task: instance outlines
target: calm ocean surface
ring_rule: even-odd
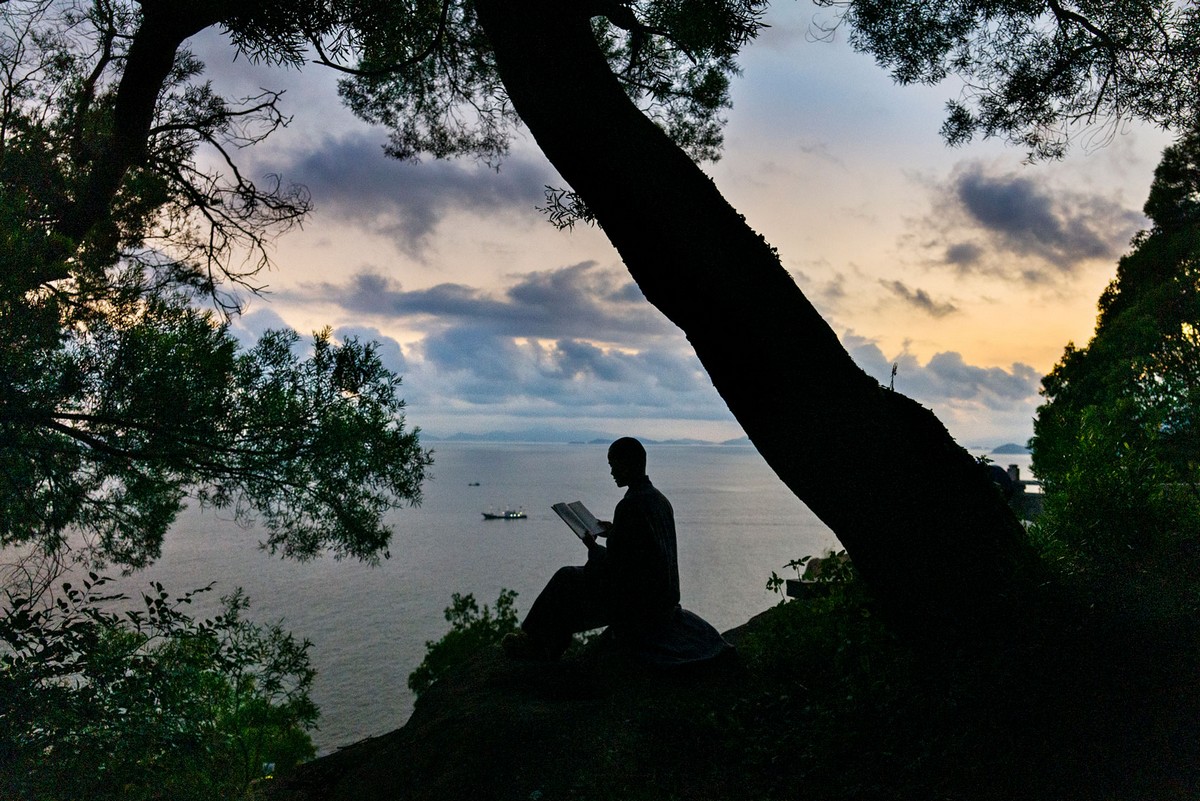
[[[243,587],[252,601],[250,616],[261,623],[283,620],[286,628],[314,643],[311,655],[319,673],[312,694],[323,712],[314,739],[321,753],[404,725],[414,704],[405,679],[423,658],[426,641],[438,638],[449,628],[442,614],[453,593],[472,593],[481,604],[493,605],[502,587],[518,591],[517,608],[522,616],[555,568],[584,561],[584,548],[550,508],[557,501],[581,500],[600,517],[607,520],[623,492],[610,481],[604,445],[434,443],[435,462],[421,507],[394,512],[391,558],[377,567],[325,558],[306,563],[283,561],[257,549],[260,531],[241,528],[221,513],[186,511],[165,543],[161,561],[129,580],[133,591],[156,579],[175,595],[216,579],[215,595]],[[763,586],[788,560],[838,546],[830,531],[788,491],[750,446],[649,446],[648,474],[675,506],[683,603],[722,631],[740,624],[779,601]],[[484,521],[481,511],[523,507],[528,520]],[[1027,475],[1028,456],[995,456],[997,464],[1019,463]]]

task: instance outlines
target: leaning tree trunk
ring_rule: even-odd
[[[66,237],[74,248],[88,235],[114,237],[115,231],[106,229],[113,201],[130,169],[144,164],[151,128],[160,97],[172,71],[179,48],[188,38],[232,15],[235,9],[249,14],[255,6],[266,5],[266,0],[192,0],[184,4],[169,0],[140,0],[142,20],[129,45],[116,91],[110,130],[104,138],[88,144],[88,162],[73,165],[86,175],[69,212],[58,224],[56,233]],[[54,280],[66,275],[48,276],[42,280]]]
[[[788,487],[833,530],[883,605],[899,619],[917,625],[961,619],[995,607],[1012,588],[1013,575],[1022,555],[1020,526],[980,466],[950,436],[930,410],[882,386],[855,365],[835,335],[782,267],[776,252],[721,196],[710,179],[626,97],[595,43],[586,11],[568,0],[476,0],[479,19],[494,48],[497,67],[514,106],[545,154],[591,209],[646,297],[685,332],[714,384],[760,453]]]

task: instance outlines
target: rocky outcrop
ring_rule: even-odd
[[[1125,610],[1043,605],[1041,613],[953,649],[913,645],[867,625],[866,608],[834,607],[817,600],[782,603],[723,637],[740,648],[721,660],[681,669],[653,669],[599,642],[558,663],[512,662],[496,647],[479,653],[424,692],[403,729],[340,749],[262,787],[263,796],[291,801],[765,801],[796,798],[868,801],[921,798],[1009,801],[1015,799],[1195,800],[1200,797],[1200,674],[1196,669],[1200,632],[1192,614],[1155,618]]]
[[[440,680],[418,700],[408,724],[395,732],[356,743],[300,767],[295,774],[278,778],[263,789],[267,798],[310,801],[450,800],[597,798],[737,797],[736,778],[717,768],[715,730],[718,710],[734,702],[742,676],[735,651],[711,663],[666,671],[647,667],[612,649],[592,648],[581,655],[554,663],[517,662],[491,647]],[[735,643],[746,626],[724,635]]]

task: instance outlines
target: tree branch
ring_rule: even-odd
[[[104,157],[93,162],[86,182],[70,214],[61,223],[59,231],[75,242],[82,240],[108,213],[110,204],[130,168],[144,162],[147,153],[148,136],[153,120],[159,95],[174,67],[176,53],[184,40],[221,21],[231,11],[226,2],[161,3],[156,0],[142,0],[143,20],[132,40],[126,55],[124,70],[116,92],[112,134],[103,147]]]
[[[1065,23],[1075,23],[1091,34],[1102,43],[1104,47],[1112,53],[1116,53],[1122,49],[1118,43],[1113,40],[1109,34],[1095,25],[1080,13],[1063,7],[1058,0],[1048,0],[1048,5],[1061,26],[1065,27]]]
[[[437,28],[433,36],[426,47],[416,55],[402,61],[371,69],[363,69],[344,65],[335,61],[326,53],[319,36],[310,36],[310,42],[319,56],[313,63],[330,68],[342,73],[358,77],[373,78],[381,78],[401,73],[419,64],[434,55],[442,51],[447,30],[450,9],[452,0],[442,0]]]
[[[105,70],[113,59],[113,47],[117,32],[110,5],[104,0],[97,0],[96,6],[104,15],[100,52],[92,71],[83,81],[79,93],[79,99],[75,111],[74,129],[72,134],[74,159],[81,164],[85,159],[84,130],[87,114],[95,97],[97,85]]]

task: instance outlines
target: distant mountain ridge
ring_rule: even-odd
[[[620,436],[605,432],[592,430],[553,430],[533,428],[516,431],[492,431],[481,433],[458,432],[447,436],[439,436],[422,430],[421,439],[431,443],[442,442],[473,442],[593,445],[608,445]],[[695,445],[752,447],[751,441],[745,436],[720,441],[695,438],[679,438],[657,439],[638,436],[639,441],[647,445]],[[1030,450],[1022,444],[1009,442],[990,449],[985,446],[971,447],[972,452],[980,451],[1003,455],[1030,454]]]
[[[521,431],[494,431],[482,433],[472,433],[460,432],[446,436],[441,436],[422,431],[420,435],[422,440],[430,443],[443,442],[474,442],[569,444],[608,445],[620,436],[593,431],[549,431],[538,429],[528,429]],[[656,439],[645,437],[636,437],[645,445],[712,445],[751,446],[749,439],[745,436],[722,441],[687,438]]]

